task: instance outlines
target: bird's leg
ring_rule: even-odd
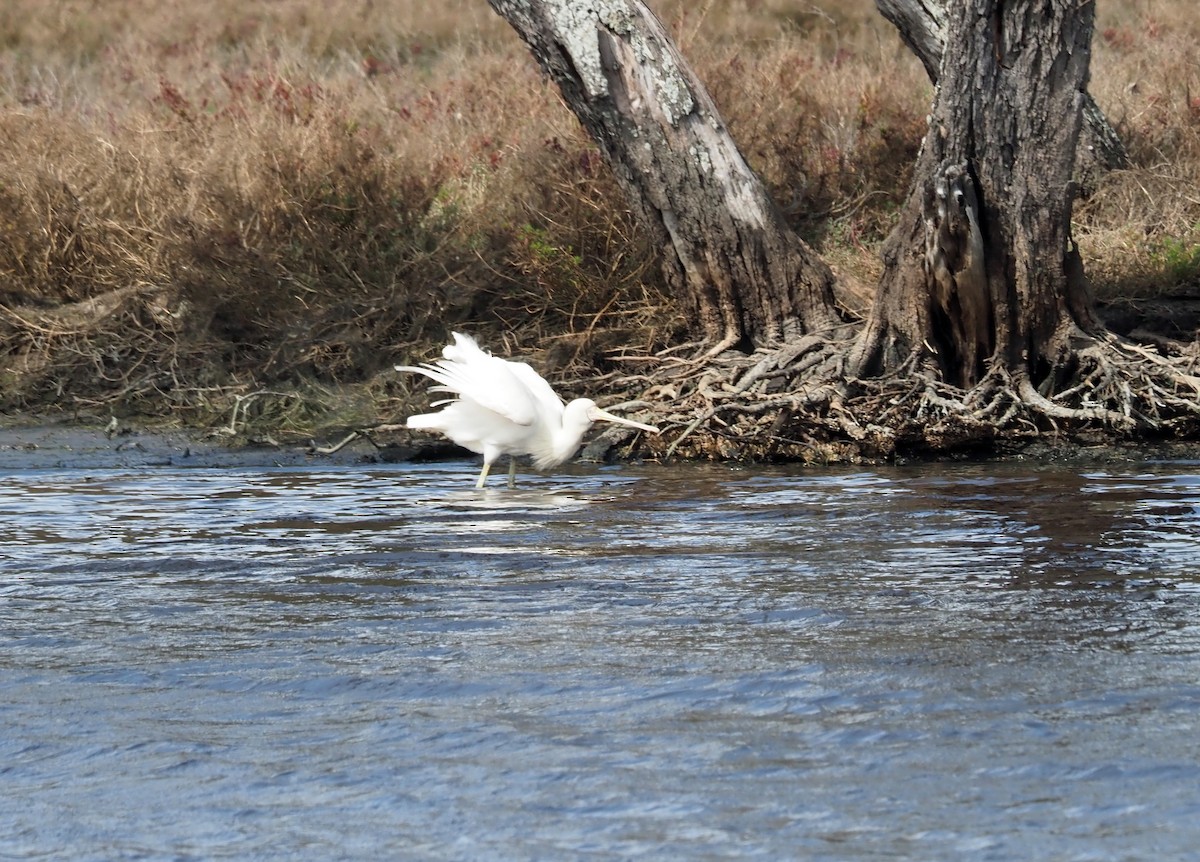
[[[490,470],[490,462],[485,460],[480,474],[476,483],[476,489],[482,489],[485,487],[485,483]]]
[[[512,488],[515,487],[516,467],[516,463],[515,456],[510,456],[509,462],[508,483],[508,487]]]

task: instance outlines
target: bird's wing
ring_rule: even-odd
[[[529,365],[521,362],[507,361],[506,364],[511,372],[523,383],[533,397],[546,409],[555,414],[560,414],[565,406],[563,401],[544,378],[543,378]]]
[[[473,361],[491,358],[491,354],[479,347],[478,343],[471,336],[452,331],[453,343],[443,348],[442,353],[445,360],[467,364]]]
[[[561,413],[564,403],[547,381],[526,363],[499,359],[482,349],[472,337],[458,332],[452,332],[454,343],[443,348],[443,355],[446,360],[467,364],[486,361],[500,362],[525,386],[532,397],[552,413]]]
[[[469,337],[455,333],[455,344],[443,349],[444,359],[419,366],[396,366],[397,370],[419,373],[437,382],[435,390],[456,393],[461,400],[473,402],[519,425],[532,425],[538,419],[538,402],[546,398],[546,392],[561,406],[561,402],[547,383],[530,368],[522,363],[514,363],[492,356],[481,349]]]

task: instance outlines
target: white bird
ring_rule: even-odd
[[[483,466],[475,487],[483,489],[492,464],[503,455],[510,455],[509,486],[515,483],[515,457],[529,454],[538,470],[560,466],[577,452],[585,434],[595,421],[607,421],[655,433],[659,428],[616,416],[598,407],[592,399],[580,398],[565,404],[546,381],[526,363],[504,360],[484,350],[470,336],[454,332],[454,342],[442,349],[443,360],[418,366],[395,366],[396,370],[421,374],[437,383],[429,390],[457,396],[432,403],[433,407],[446,405],[442,411],[408,417],[407,428],[436,430],[464,448],[483,455]]]

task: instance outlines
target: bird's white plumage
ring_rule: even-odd
[[[397,370],[422,374],[435,382],[430,391],[447,393],[458,397],[436,401],[433,406],[445,405],[441,411],[409,417],[407,427],[439,431],[462,447],[483,455],[485,462],[476,486],[482,488],[492,464],[502,455],[530,455],[539,470],[559,465],[576,453],[583,436],[595,421],[604,420],[656,432],[657,428],[617,417],[598,408],[591,399],[577,399],[566,405],[547,382],[525,363],[504,360],[483,350],[470,336],[453,332],[453,342],[442,349],[443,359],[418,366],[396,366]],[[510,485],[515,475],[510,465]]]
[[[473,339],[460,333],[453,333],[454,343],[443,348],[443,359],[417,367],[397,365],[397,370],[416,371],[440,383],[430,391],[453,393],[462,401],[472,402],[521,426],[531,426],[539,416],[538,397],[545,399],[546,393],[551,397],[547,404],[557,403],[560,412],[563,405],[550,387],[526,364],[505,361],[482,350]],[[544,392],[538,392],[536,387],[530,387],[528,379],[532,375],[544,388]]]

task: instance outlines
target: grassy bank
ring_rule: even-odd
[[[393,419],[413,384],[390,371],[392,364],[429,357],[453,327],[468,328],[497,349],[529,355],[563,384],[620,369],[619,353],[656,351],[686,338],[687,322],[660,282],[654,252],[626,209],[597,153],[507,26],[480,0],[440,3],[288,0],[198,3],[116,0],[106,3],[11,0],[0,15],[0,411],[59,411],[86,418],[135,415],[193,426],[226,425],[237,406],[242,420],[278,435]],[[907,186],[932,92],[921,69],[867,0],[821,3],[654,3],[711,90],[741,147],[797,228],[840,272],[869,285],[878,273],[878,249]],[[1132,168],[1103,177],[1078,212],[1077,237],[1100,296],[1128,303],[1195,289],[1200,263],[1200,27],[1185,0],[1100,4],[1091,91],[1122,133],[1133,157]],[[851,305],[868,301],[862,291],[843,297]]]

